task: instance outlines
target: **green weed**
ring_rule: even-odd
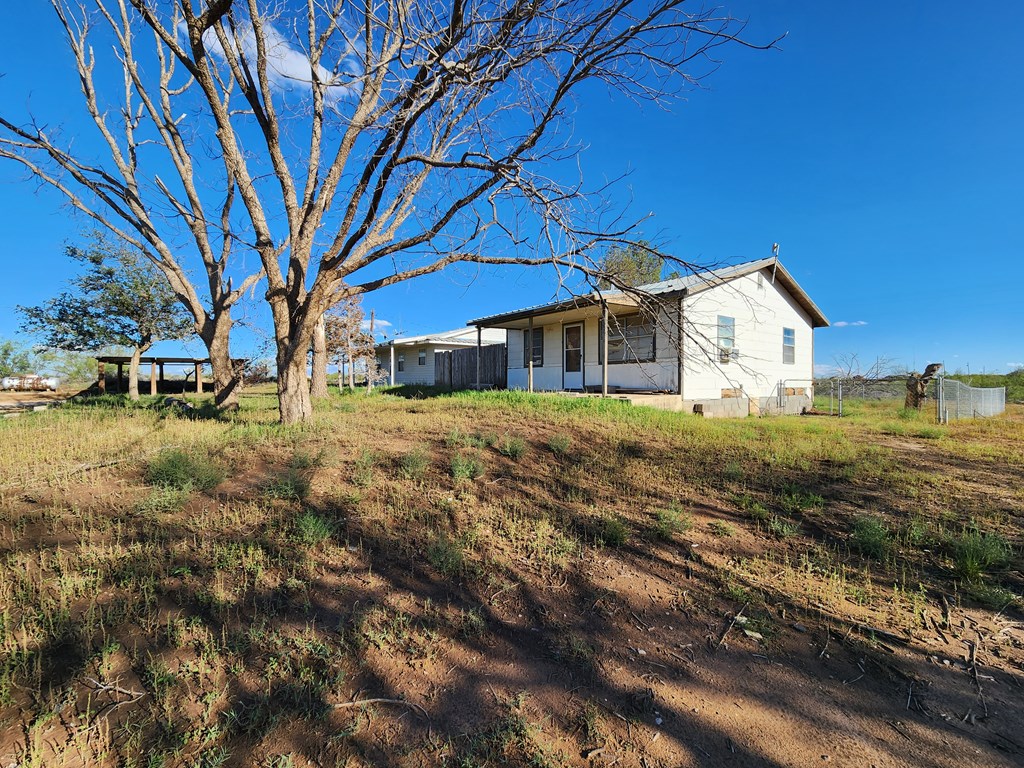
[[[497,445],[497,450],[503,455],[517,462],[526,452],[526,442],[521,438],[506,435]]]
[[[197,456],[178,449],[164,451],[148,464],[145,476],[148,483],[157,487],[188,491],[192,490],[209,491],[225,479],[223,470],[207,456]]]
[[[865,516],[857,519],[853,524],[852,541],[853,547],[863,555],[876,560],[882,560],[888,557],[892,544],[892,538],[890,530],[882,520],[875,517]]]
[[[670,540],[677,534],[688,530],[692,525],[691,516],[675,502],[667,508],[658,510],[655,515],[654,533],[658,538],[666,541]]]

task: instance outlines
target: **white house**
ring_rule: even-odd
[[[453,330],[416,336],[397,337],[377,345],[375,349],[377,363],[381,370],[386,373],[390,384],[435,385],[435,352],[474,347],[478,345],[505,344],[507,331],[498,328],[488,329],[461,328]]]
[[[516,389],[627,394],[636,401],[674,410],[694,411],[710,415],[743,415],[765,411],[798,412],[811,404],[813,395],[813,329],[829,325],[827,319],[775,257],[651,284],[626,291],[605,291],[471,321],[470,326],[508,329],[508,387]]]

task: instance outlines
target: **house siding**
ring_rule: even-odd
[[[762,399],[776,395],[778,382],[785,379],[787,387],[806,388],[810,397],[813,374],[813,330],[811,318],[781,285],[772,283],[770,269],[740,277],[687,298],[684,305],[685,321],[689,333],[684,345],[684,400],[700,401],[723,398],[723,389],[741,389],[750,398]],[[718,319],[720,315],[735,318],[735,347],[739,352],[739,360],[718,364]],[[783,328],[792,328],[795,333],[795,355],[793,364],[783,363]]]
[[[455,345],[425,345],[415,347],[395,347],[395,354],[396,368],[399,355],[405,354],[405,371],[395,371],[395,384],[434,385],[434,351],[450,349],[462,347]],[[390,348],[377,351],[377,358],[378,366],[390,376]],[[418,352],[423,349],[426,353],[426,362],[423,366],[418,365]]]

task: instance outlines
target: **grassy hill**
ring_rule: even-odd
[[[959,765],[1019,765],[1024,753],[1018,729],[1024,703],[1021,531],[1024,490],[1024,409],[1013,407],[1004,419],[935,426],[883,403],[857,403],[844,421],[821,416],[710,421],[592,399],[498,392],[433,396],[335,396],[319,404],[313,422],[293,429],[276,426],[273,396],[254,390],[231,420],[204,420],[147,402],[138,408],[104,397],[0,422],[0,766],[474,766]]]

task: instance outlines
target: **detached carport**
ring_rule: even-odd
[[[180,357],[140,357],[140,368],[148,363],[150,367],[150,395],[158,395],[158,384],[164,381],[165,366],[170,365],[184,367],[186,371],[190,368],[194,369],[195,381],[195,394],[203,394],[203,380],[202,367],[211,363],[208,358],[203,359]],[[130,365],[131,357],[127,356],[98,356],[97,361],[97,380],[100,393],[106,393],[106,365],[117,365],[117,392],[125,392],[124,379],[124,368]]]

